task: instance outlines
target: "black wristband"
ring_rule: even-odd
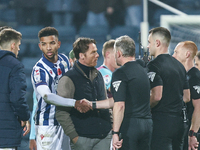
[[[197,133],[195,132],[193,131],[195,130],[190,130],[188,134],[188,136],[193,137],[193,136],[197,137]]]
[[[92,108],[95,109],[96,109],[96,102],[94,102],[96,101],[92,102]]]
[[[119,135],[119,132],[116,132],[112,130],[112,135],[116,134]]]

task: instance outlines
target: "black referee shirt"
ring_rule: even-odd
[[[187,107],[188,119],[191,120],[194,108],[192,102],[192,98],[193,100],[200,99],[200,71],[196,68],[194,67],[192,68],[187,72],[189,83],[191,98],[190,102],[188,104],[187,102]]]
[[[140,64],[135,61],[130,61],[132,62],[128,62],[114,72],[112,77],[111,86],[111,91],[115,102],[124,101],[125,103],[125,109],[124,118],[133,118],[131,117],[138,118],[151,118],[150,107],[150,86],[149,82],[148,77],[144,69]]]
[[[152,109],[152,113],[155,112],[163,112],[168,113],[181,114],[183,101],[183,90],[185,89],[189,89],[188,81],[187,80],[186,71],[183,65],[177,60],[170,55],[168,54],[160,54],[153,60],[148,64],[148,76],[150,81],[151,89],[157,86],[163,86],[163,90],[162,97],[158,104],[154,107]]]

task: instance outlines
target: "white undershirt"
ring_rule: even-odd
[[[51,104],[57,106],[61,106],[74,107],[75,105],[76,100],[74,99],[68,98],[64,98],[51,92],[48,86],[46,85],[41,85],[37,87],[37,90],[38,92],[43,98],[46,103]]]

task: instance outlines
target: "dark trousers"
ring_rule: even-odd
[[[152,136],[151,149],[154,150],[182,150],[183,146],[184,136],[184,123],[182,117],[174,114],[160,113],[154,113],[152,114],[153,120],[153,131]]]
[[[122,137],[123,141],[122,148],[119,150],[150,150],[151,137],[152,133],[153,125],[152,119],[131,118],[126,119],[126,117],[123,121],[121,128]]]
[[[183,150],[188,150],[188,132],[190,127],[190,123],[188,122],[184,124],[186,125],[185,126],[184,131],[185,131],[184,138]]]

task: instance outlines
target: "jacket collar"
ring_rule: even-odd
[[[11,55],[16,58],[16,56],[13,52],[5,50],[0,50],[0,59],[7,55]]]
[[[83,65],[85,67],[81,67],[82,63],[81,65],[79,61],[77,64],[77,60],[74,64],[73,68],[75,69],[85,77],[91,80],[91,81],[95,80],[93,79],[96,78],[98,74],[98,70],[94,67],[90,67],[86,68],[88,67]],[[82,68],[89,69],[89,77],[87,76],[85,72],[84,72]]]

